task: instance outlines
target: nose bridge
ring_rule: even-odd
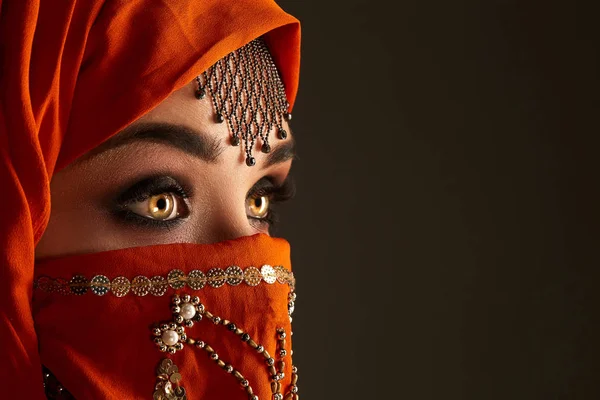
[[[211,214],[207,228],[207,233],[210,238],[210,242],[217,242],[235,239],[240,237],[254,235],[255,231],[250,225],[246,213],[244,196],[239,194],[235,194],[233,188],[226,189],[222,188],[223,193],[214,194],[219,197]]]

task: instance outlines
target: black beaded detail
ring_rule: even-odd
[[[195,91],[195,97],[200,100],[204,98],[206,95],[206,91],[202,89],[199,89]]]
[[[275,128],[280,139],[285,139],[287,134],[283,128],[283,122],[291,120],[290,105],[287,100],[284,86],[274,61],[263,39],[258,38],[224,57],[195,79],[198,87],[195,93],[196,98],[201,99],[209,92],[217,123],[227,122],[232,139],[231,144],[236,146],[243,142],[247,166],[254,165],[252,156],[253,150],[259,139],[263,144],[263,152],[267,153],[271,150],[268,142],[270,132]]]
[[[75,399],[60,383],[57,379],[47,368],[43,366],[42,368],[43,376],[43,383],[45,391],[46,397],[50,400],[73,400]]]

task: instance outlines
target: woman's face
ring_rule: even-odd
[[[210,99],[198,100],[194,97],[195,84],[191,83],[172,94],[155,108],[123,131],[54,176],[51,183],[51,216],[47,228],[36,249],[36,258],[102,251],[139,246],[180,242],[197,243],[211,243],[259,233],[268,233],[273,217],[272,204],[287,199],[291,193],[286,180],[294,157],[292,135],[285,140],[278,140],[274,131],[270,133],[271,152],[267,154],[260,152],[260,144],[254,151],[256,166],[247,167],[242,147],[230,146],[230,136],[226,123],[216,124]],[[285,122],[284,129],[291,132]]]

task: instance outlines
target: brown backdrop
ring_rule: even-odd
[[[600,399],[597,307],[593,307],[597,282],[598,202],[597,170],[599,101],[597,13],[575,2],[562,2],[409,0],[381,2],[355,0],[333,1],[281,0],[280,5],[303,21],[303,56],[300,92],[293,120],[301,157],[294,168],[299,194],[283,211],[283,222],[277,233],[290,239],[299,287],[294,336],[302,399],[396,399]]]

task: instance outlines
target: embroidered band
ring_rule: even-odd
[[[194,290],[200,290],[207,285],[213,288],[218,288],[224,285],[237,286],[243,282],[250,286],[256,286],[263,282],[269,284],[279,283],[289,285],[292,292],[295,287],[295,279],[293,273],[282,266],[263,265],[260,269],[251,266],[243,270],[237,266],[230,266],[224,269],[220,268],[212,268],[206,273],[199,270],[192,270],[186,275],[182,270],[176,269],[170,271],[166,276],[154,276],[150,278],[143,276],[136,276],[130,281],[127,277],[119,276],[111,280],[103,275],[96,275],[89,280],[84,275],[75,275],[70,280],[45,276],[38,277],[34,282],[34,289],[46,292],[67,295],[84,295],[89,291],[101,297],[111,291],[116,297],[122,297],[131,292],[138,296],[144,296],[150,293],[155,296],[161,296],[165,294],[169,287],[178,290],[187,286]]]

